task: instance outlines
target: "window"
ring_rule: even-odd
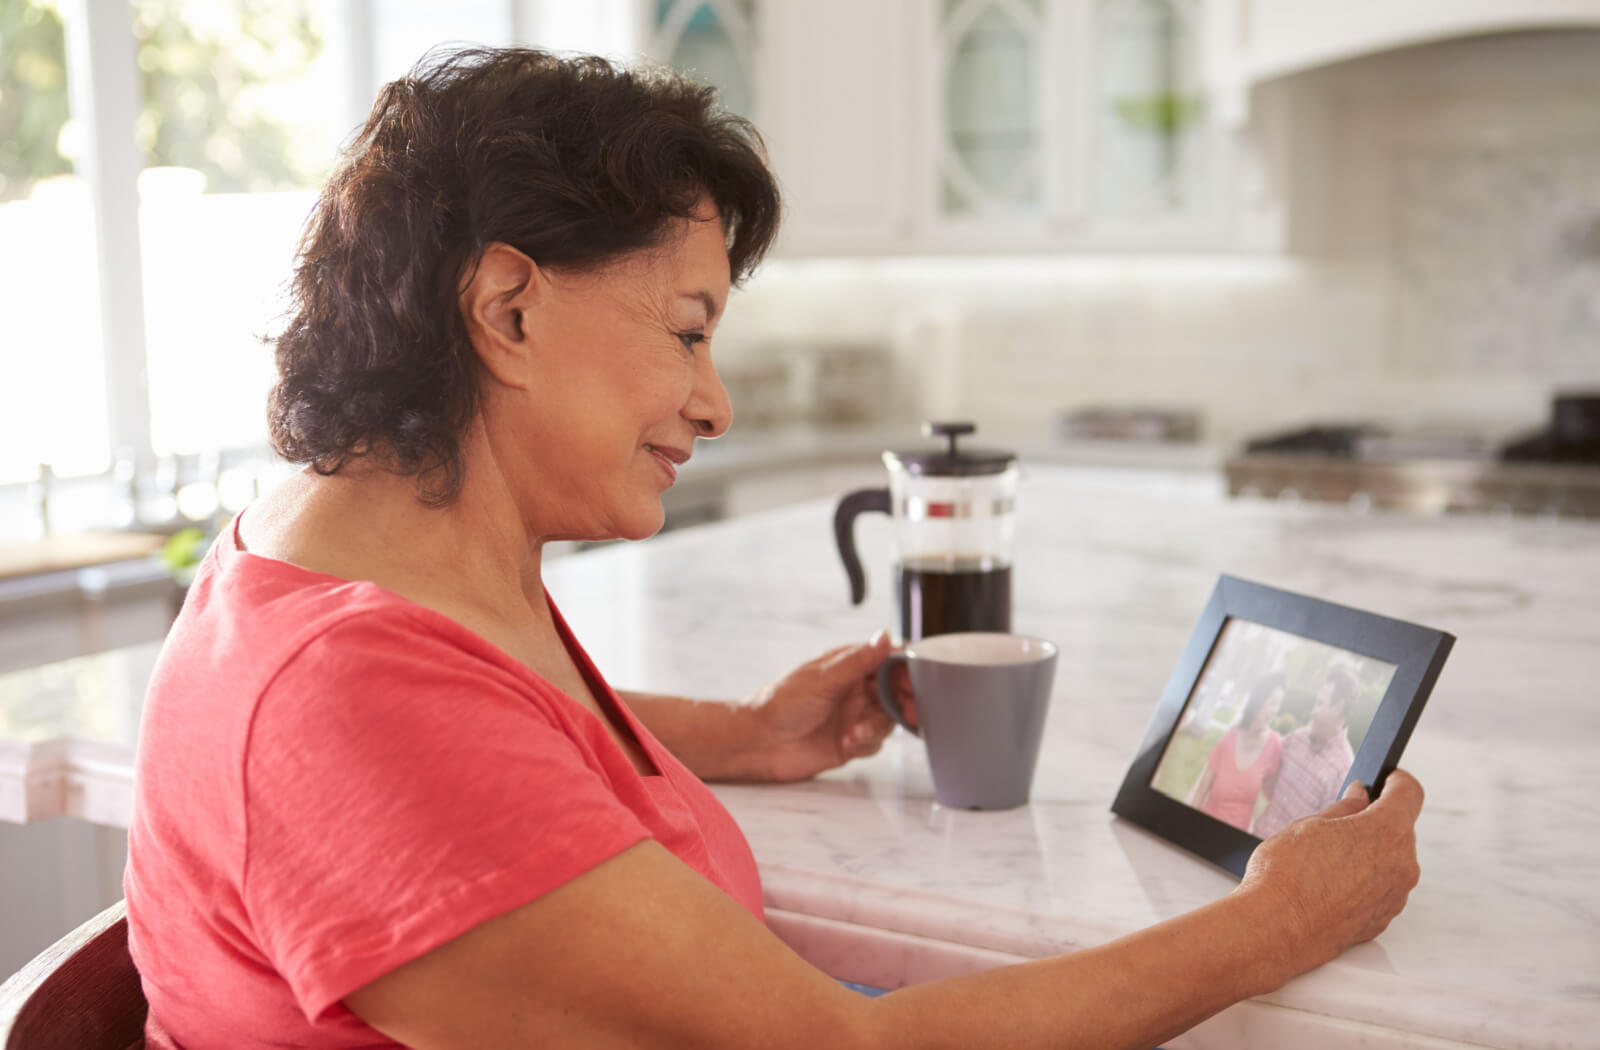
[[[300,231],[343,142],[364,119],[379,84],[405,72],[431,46],[452,42],[508,43],[538,22],[626,24],[623,3],[539,6],[523,0],[468,0],[445,6],[421,0],[94,0],[0,0],[0,539],[37,532],[44,504],[55,531],[128,524],[156,528],[240,505],[259,484],[283,473],[265,452],[264,400],[274,374],[268,337],[277,328]]]
[[[338,93],[323,52],[326,29],[319,15],[328,5],[282,0],[135,0],[133,26],[142,99],[134,134],[146,165],[137,178],[151,445],[157,456],[265,444],[264,400],[273,376],[270,346],[264,340],[281,309],[275,293],[288,277],[300,229],[334,160],[337,137],[348,129],[333,127],[326,100]]]
[[[0,317],[5,325],[0,340],[0,484],[31,480],[44,462],[64,474],[87,474],[106,468],[110,446],[100,340],[99,302],[92,279],[96,250],[89,198],[73,164],[83,141],[69,115],[65,30],[59,10],[47,0],[0,0],[0,246]]]
[[[270,349],[262,339],[272,326],[301,225],[335,157],[339,89],[324,56],[324,5],[313,0],[143,0],[83,4],[63,12],[54,0],[0,0],[0,254],[0,308],[4,317],[0,407],[0,487],[45,477],[59,489],[49,500],[52,527],[63,530],[128,522],[129,473],[139,466],[145,524],[158,524],[179,505],[179,452],[215,465],[219,449],[264,445],[264,396],[272,377]],[[8,521],[0,533],[28,533],[38,525]],[[98,487],[69,479],[101,475]]]

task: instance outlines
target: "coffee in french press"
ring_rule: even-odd
[[[884,452],[883,459],[889,473],[890,487],[853,492],[841,500],[835,516],[835,536],[850,582],[853,603],[859,604],[865,598],[865,579],[854,544],[853,521],[863,511],[889,512],[894,524],[893,570],[900,641],[908,642],[943,633],[1010,630],[1015,489],[1018,473],[1015,454],[1003,451],[958,448],[957,439],[976,430],[972,423],[929,423],[924,433],[945,438],[948,446],[941,450]]]

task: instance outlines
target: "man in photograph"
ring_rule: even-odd
[[[1355,677],[1345,668],[1335,668],[1317,693],[1308,724],[1284,737],[1278,769],[1262,786],[1269,803],[1250,830],[1264,840],[1293,821],[1319,811],[1335,802],[1355,757],[1348,739],[1347,714],[1359,690]]]

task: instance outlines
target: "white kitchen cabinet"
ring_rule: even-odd
[[[1229,26],[1236,0],[941,0],[921,5],[932,57],[924,90],[936,161],[928,189],[929,246],[940,251],[1001,250],[1095,251],[1238,248],[1232,212],[1235,144],[1226,118],[1230,111],[1216,90],[1231,62]]]
[[[919,87],[922,124],[928,129],[926,161],[918,194],[929,246],[939,251],[1024,249],[1050,246],[1070,236],[1083,211],[1082,165],[1072,162],[1084,147],[1082,55],[1087,21],[1074,17],[1087,8],[1078,0],[925,0],[917,5],[917,36],[926,55]]]
[[[643,30],[647,53],[657,61],[688,72],[717,87],[721,104],[730,110],[750,118],[757,110],[757,36],[754,22],[757,0],[654,0],[642,7]]]
[[[1239,0],[752,0],[656,0],[638,8],[648,55],[717,84],[726,103],[762,129],[789,209],[778,251],[783,256],[1238,249],[1238,101],[1234,49]]]
[[[717,86],[723,105],[751,119],[761,131],[784,194],[786,214],[778,252],[793,256],[875,254],[913,250],[916,230],[911,193],[921,148],[916,139],[911,40],[907,31],[912,0],[807,0],[649,0],[638,9],[646,55]]]
[[[769,91],[758,119],[784,192],[787,212],[779,252],[791,256],[897,254],[916,250],[919,230],[918,202],[914,189],[925,166],[926,146],[913,90],[922,58],[910,29],[914,0],[809,0],[805,3],[761,0],[762,60]]]

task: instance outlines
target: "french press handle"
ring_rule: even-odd
[[[864,599],[866,589],[864,572],[855,545],[853,528],[855,519],[861,513],[871,511],[890,513],[892,504],[889,488],[875,488],[851,492],[842,498],[836,510],[834,524],[836,543],[849,580],[852,605],[860,605]]]

